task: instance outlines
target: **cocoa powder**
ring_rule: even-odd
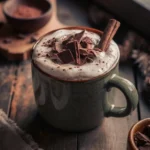
[[[42,13],[43,12],[39,9],[35,7],[26,5],[19,5],[16,9],[13,14],[14,17],[19,18],[32,18],[39,17]]]

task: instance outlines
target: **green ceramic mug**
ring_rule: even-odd
[[[41,115],[48,123],[55,127],[63,130],[72,131],[83,131],[91,129],[96,127],[101,124],[105,116],[106,117],[112,116],[115,117],[123,117],[128,115],[136,108],[138,101],[138,95],[136,89],[133,84],[129,81],[123,78],[118,75],[118,71],[119,55],[116,61],[117,61],[106,73],[102,75],[92,79],[84,81],[66,81],[49,75],[44,72],[35,64],[32,59],[32,75],[35,98],[37,104]],[[126,98],[127,106],[125,107],[116,107],[113,102],[113,90],[109,90],[113,87],[116,87],[122,91]],[[66,29],[85,29],[88,31],[94,32],[102,35],[101,31],[95,29],[82,27],[69,27]],[[51,31],[49,34],[55,31]]]

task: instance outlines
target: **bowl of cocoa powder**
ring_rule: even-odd
[[[147,119],[144,119],[138,122],[134,125],[132,127],[129,133],[128,142],[128,150],[150,150],[150,118],[145,118]]]
[[[51,4],[49,0],[9,0],[11,1],[6,1],[3,6],[3,12],[9,24],[11,24],[14,29],[20,32],[26,33],[33,32],[37,31],[38,30],[48,23],[52,13]]]

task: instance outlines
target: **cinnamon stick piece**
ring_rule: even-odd
[[[114,19],[110,19],[108,24],[104,31],[99,44],[98,47],[103,51],[107,51],[108,46],[109,48],[110,43],[117,31],[120,25],[120,22]]]

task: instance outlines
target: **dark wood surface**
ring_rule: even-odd
[[[139,106],[132,114],[127,117],[121,118],[114,118],[112,117],[106,118],[101,126],[87,132],[79,133],[71,133],[63,132],[50,126],[39,116],[35,102],[32,87],[31,69],[31,65],[30,60],[22,62],[9,62],[5,60],[1,56],[0,63],[0,106],[9,116],[12,119],[22,128],[33,136],[34,140],[45,150],[126,150],[127,144],[127,138],[129,130],[133,124],[139,120],[150,116],[150,111],[149,106],[143,101],[141,93],[141,85],[142,79],[138,74],[133,68],[131,63],[127,63],[123,65],[120,65],[120,74],[134,83],[138,88],[140,97],[140,101]],[[64,0],[63,2],[59,0],[57,4],[58,10],[58,17],[61,22],[68,25],[80,25],[89,26],[85,11],[81,10],[79,6],[78,6],[72,2]],[[116,90],[115,97],[115,104],[119,106],[125,106],[125,98],[122,93],[118,90]]]

